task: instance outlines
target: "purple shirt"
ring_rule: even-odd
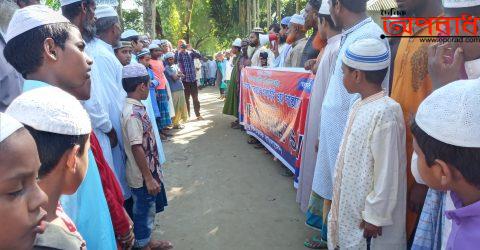
[[[448,241],[447,246],[447,250],[454,250],[459,249],[463,250],[476,249],[480,249],[480,201],[467,206],[462,206],[462,203],[458,197],[451,191],[451,197],[455,206],[458,209],[447,211],[445,213],[446,217],[452,221],[452,229]]]
[[[175,57],[179,67],[181,71],[185,76],[183,80],[188,83],[192,83],[196,81],[196,71],[194,63],[194,59],[197,58],[201,58],[201,54],[194,50],[192,51],[188,51],[188,50],[184,52],[177,52]]]

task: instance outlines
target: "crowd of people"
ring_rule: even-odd
[[[315,74],[308,110],[302,153],[297,200],[306,216],[306,224],[319,232],[303,244],[310,249],[475,249],[480,240],[480,112],[480,47],[477,42],[435,43],[412,39],[379,39],[385,32],[366,13],[367,0],[309,0],[302,12],[282,19],[280,24],[272,24],[266,34],[262,28],[256,28],[244,39],[236,38],[230,50],[217,53],[212,57],[205,56],[181,39],[175,49],[169,41],[152,39],[133,30],[122,30],[116,10],[109,6],[96,6],[95,0],[61,0],[61,14],[33,0],[20,0],[7,29],[0,33],[2,94],[0,120],[0,212],[0,249],[173,249],[172,241],[152,239],[155,217],[168,206],[162,165],[166,160],[162,143],[171,137],[170,129],[183,129],[193,112],[197,120],[203,120],[198,94],[200,88],[218,86],[221,99],[225,100],[223,113],[237,118],[231,128],[240,129],[239,110],[242,69],[249,66],[268,68],[303,68]],[[399,8],[416,17],[480,16],[480,0],[398,0]],[[427,35],[427,25],[414,30],[417,36]],[[262,148],[261,142],[252,137],[248,142]]]

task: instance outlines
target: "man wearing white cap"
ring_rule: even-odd
[[[303,67],[302,63],[302,57],[305,46],[307,42],[307,38],[305,36],[305,18],[301,15],[296,14],[292,16],[289,24],[289,28],[287,34],[287,42],[291,47],[286,56],[285,61],[285,67]]]
[[[340,145],[346,124],[351,105],[359,96],[352,94],[347,91],[344,85],[344,75],[342,69],[342,57],[340,56],[336,60],[328,86],[322,105],[320,124],[319,144],[315,170],[315,176],[319,177],[314,183],[313,187],[324,200],[332,200],[333,190],[333,177],[335,170],[335,165]],[[366,0],[332,0],[329,11],[336,27],[343,29],[342,36],[340,44],[339,55],[344,55],[349,45],[360,39],[369,38],[379,38],[383,31],[366,13]],[[388,88],[388,78],[384,79],[383,88]],[[384,41],[386,45],[388,49],[388,42]]]
[[[279,34],[279,44],[276,44],[274,48],[272,49],[274,53],[275,57],[276,56],[274,64],[275,67],[284,67],[285,59],[286,55],[289,50],[291,46],[292,45],[290,45],[286,43],[288,28],[291,18],[291,16],[287,16],[289,17],[284,17],[281,21],[281,28]]]
[[[6,112],[24,125],[32,135],[36,143],[41,164],[38,174],[40,188],[45,191],[48,196],[48,203],[43,206],[47,213],[45,233],[37,236],[35,246],[40,248],[69,249],[80,249],[85,247],[85,242],[72,221],[65,213],[59,201],[61,195],[70,195],[76,192],[86,176],[89,155],[91,126],[89,116],[79,101],[75,97],[60,89],[52,86],[38,88],[24,93],[14,100]]]
[[[239,87],[240,67],[239,63],[240,61],[241,45],[242,41],[239,37],[232,43],[231,52],[234,56],[232,63],[233,67],[230,80],[231,79],[230,83],[228,87],[227,95],[223,110],[223,114],[234,116],[238,118],[239,94]],[[232,127],[238,126],[238,120],[232,123]]]
[[[95,0],[60,0],[62,14],[74,24],[78,27],[85,41],[88,43],[94,38],[95,34],[95,14],[96,4]]]
[[[140,40],[140,34],[134,30],[128,29],[129,30],[125,30],[121,35],[121,41],[126,41],[131,42],[132,47],[133,51],[132,56],[131,63],[138,63],[138,61],[136,55],[143,49],[143,45]]]
[[[0,249],[32,249],[37,235],[45,232],[45,218],[47,213],[43,208],[47,202],[48,198],[44,191],[39,188],[37,178],[40,165],[41,165],[35,141],[29,132],[24,128],[22,124],[8,114],[0,113],[0,195],[7,198],[0,202],[0,243]],[[9,200],[7,197],[13,197]]]
[[[251,57],[251,66],[260,67],[262,67],[260,56],[261,53],[266,52],[268,55],[267,62],[267,66],[269,67],[273,67],[274,65],[275,56],[273,52],[265,47],[269,42],[269,36],[264,34],[262,29],[257,27],[253,29],[250,35],[250,49],[254,49]]]
[[[369,243],[372,249],[406,249],[405,219],[406,203],[406,179],[405,128],[402,111],[400,105],[390,98],[382,88],[382,83],[387,75],[390,62],[389,48],[381,41],[377,39],[361,39],[351,44],[341,57],[344,76],[343,80],[346,90],[350,93],[359,93],[362,98],[354,103],[349,115],[348,121],[340,148],[335,170],[332,206],[330,211],[328,225],[328,241],[329,249],[365,249]]]
[[[304,145],[302,151],[302,160],[300,168],[299,185],[297,189],[297,199],[300,203],[302,211],[306,211],[306,224],[320,232],[320,235],[312,238],[304,243],[305,246],[313,248],[322,246],[326,246],[327,234],[327,216],[329,209],[329,200],[326,205],[324,199],[319,195],[318,182],[322,177],[317,174],[316,163],[319,140],[322,105],[335,64],[338,54],[341,37],[341,30],[334,24],[329,12],[329,7],[328,0],[323,0],[318,16],[318,31],[317,35],[323,40],[328,41],[322,53],[319,54],[320,57],[310,98],[310,101],[307,113],[307,122],[305,129]]]
[[[439,216],[444,220],[449,221],[452,225],[442,242],[436,242],[436,249],[478,249],[480,242],[480,231],[478,226],[480,222],[480,137],[480,114],[478,110],[480,103],[480,84],[479,79],[473,80],[462,80],[451,83],[435,91],[420,104],[415,120],[411,127],[414,139],[414,149],[418,157],[418,161],[412,163],[412,172],[416,174],[416,180],[427,185],[431,188],[444,193],[453,200],[453,205],[441,208]],[[442,224],[439,220],[433,223]],[[419,249],[429,249],[427,248],[415,248]]]

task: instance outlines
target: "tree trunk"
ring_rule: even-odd
[[[272,5],[271,4],[271,0],[267,0],[266,3],[267,7],[266,5],[267,11],[267,26],[271,26],[270,25],[272,22],[272,16],[271,9]]]
[[[191,28],[190,30],[191,25],[191,21],[193,9],[193,6],[194,0],[187,0],[185,1],[186,9],[186,13],[185,20],[184,24],[186,28],[186,32],[184,36],[184,40],[185,39],[187,43],[190,43],[190,36]]]
[[[156,14],[156,15],[155,30],[158,37],[163,38],[164,38],[164,35],[163,30],[161,17],[159,11],[157,7],[155,8]]]
[[[281,6],[282,8],[281,4],[281,0],[276,0],[276,4],[277,14],[278,23],[281,23],[282,18],[281,9],[282,9]]]
[[[253,0],[246,0],[246,4],[247,20],[247,33],[249,33],[252,29],[252,13],[251,4]]]
[[[144,32],[149,34],[152,39],[156,39],[155,27],[156,13],[155,8],[156,4],[156,0],[143,0],[143,10],[144,28]]]
[[[124,29],[123,13],[122,6],[122,1],[118,1],[117,12],[122,30]]]
[[[296,13],[300,13],[301,9],[301,5],[300,0],[296,0]]]

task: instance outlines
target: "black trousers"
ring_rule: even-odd
[[[187,108],[189,116],[190,116],[190,97],[192,97],[193,101],[194,110],[197,117],[201,116],[200,115],[200,103],[198,97],[198,87],[196,81],[194,82],[189,82],[183,81],[185,97],[186,100]]]

